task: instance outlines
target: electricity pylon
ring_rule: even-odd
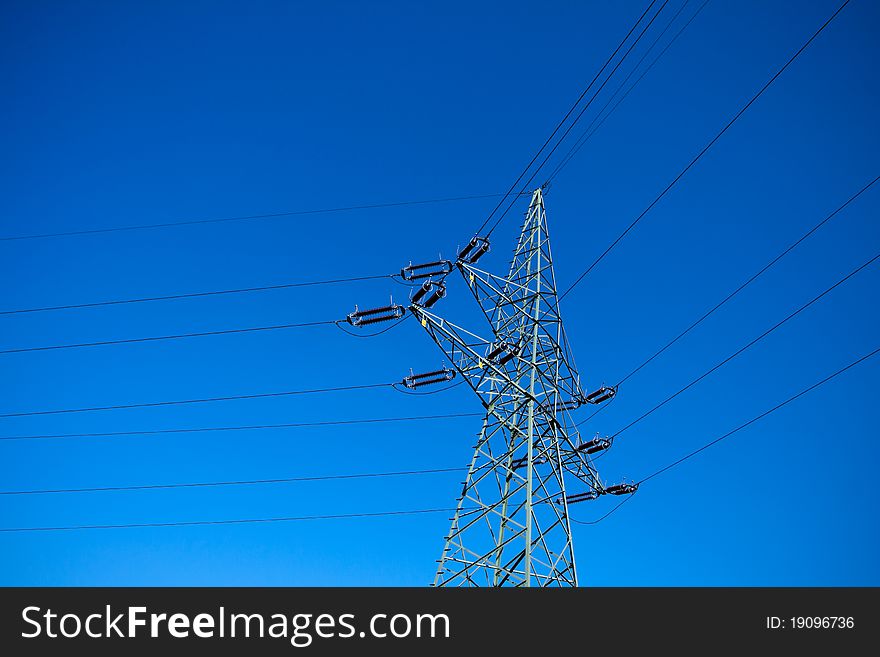
[[[590,456],[610,446],[608,439],[580,440],[569,412],[583,404],[609,400],[615,392],[606,387],[584,396],[560,316],[542,189],[534,191],[506,278],[479,269],[474,264],[489,249],[487,239],[476,237],[461,251],[455,264],[489,322],[492,337],[484,338],[441,317],[417,302],[428,294],[413,296],[412,312],[481,401],[486,412],[434,580],[434,586],[577,586],[578,582],[568,509],[570,503],[593,499],[607,492],[619,493],[619,486],[604,488],[592,464]]]

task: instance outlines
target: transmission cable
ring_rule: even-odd
[[[880,180],[880,176],[877,176],[824,218],[771,260],[743,283],[706,312],[670,341],[656,351],[648,358],[625,376],[614,386],[615,390],[689,333],[743,290],[814,233],[825,224],[836,216]],[[608,408],[610,404],[605,404],[584,419],[578,422],[573,426],[579,426],[590,421],[599,413]]]
[[[330,325],[336,324],[336,320],[295,323],[241,328],[156,336],[89,342],[19,348],[0,350],[0,355],[72,349],[114,345],[141,343],[213,336],[282,330]]]
[[[860,196],[880,180],[879,175],[852,196],[780,253],[749,278],[690,325],[619,381],[616,387],[625,382],[672,346],[700,324],[768,270],[825,224],[836,216]]]
[[[621,83],[606,103],[587,127],[572,147],[562,159],[547,179],[545,186],[549,186],[559,173],[602,126],[605,122],[665,54],[708,4],[709,0],[705,0],[691,17],[687,20],[659,53],[642,72],[636,80],[617,101],[606,114],[602,115],[608,107],[615,99],[631,77],[636,73],[643,62],[690,2],[686,0],[684,3],[651,45],[645,52],[640,60]]]
[[[50,527],[0,528],[0,532],[9,533],[18,532],[63,531],[94,529],[145,528],[181,526],[237,524],[392,516],[447,512],[455,512],[457,508],[443,508],[364,513],[279,517],[274,518],[136,523]],[[56,489],[0,492],[0,494],[14,495],[93,492],[210,486],[246,485],[355,478],[401,476],[444,472],[461,471],[467,468],[444,468],[429,470],[358,474],[259,480],[251,480],[139,486],[68,489]],[[638,486],[673,468],[753,424],[839,376],[859,364],[880,353],[880,346],[870,352],[732,430],[639,480]],[[583,525],[597,524],[609,516],[631,499],[632,494],[618,504],[603,516],[594,521],[581,521],[570,518],[572,522]]]
[[[226,289],[156,296],[118,299],[106,301],[78,303],[72,304],[26,308],[0,311],[0,315],[8,315],[55,311],[121,305],[198,298],[222,295],[243,294],[265,291],[338,284],[374,280],[399,278],[399,274],[383,274],[381,275],[363,276],[312,281],[296,282],[250,287]]]
[[[481,233],[504,203],[508,197],[512,194],[520,182],[550,143],[558,132],[577,108],[583,99],[635,30],[654,5],[657,0],[652,0],[648,6],[608,58],[565,115],[559,122],[551,133],[499,202],[477,230],[476,234]]]
[[[229,401],[320,394],[386,388],[392,388],[396,382],[390,382],[307,389],[273,392],[255,393],[213,397],[176,400],[168,400],[152,402],[142,402],[112,405],[59,409],[40,410],[20,412],[0,413],[0,418],[22,417],[117,410],[124,410],[138,408],[146,408],[203,403],[224,402]]]
[[[84,529],[99,529],[234,524],[304,520],[333,519],[403,515],[426,513],[453,512],[458,508],[442,508],[401,511],[288,517],[276,518],[170,522],[164,523],[130,523],[114,525],[86,525],[55,527],[1,528],[0,532],[61,531]],[[15,495],[94,492],[212,486],[249,485],[353,478],[405,476],[411,475],[458,471],[467,469],[459,467],[414,471],[406,471],[276,479],[215,482],[204,482],[180,484],[72,489],[56,489],[0,492],[5,495]],[[861,363],[880,353],[880,347],[859,358],[739,426],[638,481],[639,486],[671,469],[764,418],[839,376]],[[573,522],[583,525],[597,524],[612,514],[634,496],[630,495],[598,520],[586,522],[569,518]]]
[[[446,414],[338,420],[250,425],[218,426],[175,428],[102,432],[0,436],[0,441],[18,441],[52,439],[97,438],[112,437],[199,433],[262,430],[340,426],[434,420],[482,416],[482,413],[450,413]]]
[[[661,347],[623,378],[613,387],[617,389],[677,342],[701,324],[710,316],[747,287],[814,233],[836,216],[858,198],[876,184],[880,179],[879,175],[850,197],[822,220],[801,236],[776,256],[733,291],[713,306],[689,326],[671,340]],[[608,408],[609,404],[605,404],[585,418],[575,423],[576,427],[586,423]]]
[[[404,394],[415,396],[427,396],[445,392],[458,387],[464,384],[466,380],[462,380],[442,388],[429,391],[423,391],[423,392],[412,390],[407,390],[404,385],[400,383],[394,384],[394,389]],[[472,414],[481,416],[484,414]]]
[[[828,288],[778,322],[748,343],[692,381],[616,432],[611,438],[614,438],[641,421],[704,379],[724,365],[741,354],[808,308],[848,280],[880,258],[879,252],[867,261],[852,271]]]
[[[454,512],[457,508],[433,508],[427,509],[338,514],[259,518],[210,520],[139,523],[78,525],[71,526],[0,528],[0,533],[47,532],[107,529],[150,528],[197,526],[250,524],[255,523],[271,523],[320,520],[332,520],[402,516]]]
[[[638,483],[639,485],[656,477],[744,429],[770,414],[780,409],[828,382],[852,368],[880,353],[880,347],[861,357],[830,375],[806,388],[773,407],[695,450],[678,459],[643,478]]]
[[[569,520],[574,523],[580,525],[595,525],[603,521],[610,516],[636,495],[634,493],[628,495],[610,510],[596,520],[590,521],[585,521],[576,519],[569,516]]]
[[[14,236],[0,236],[0,241],[17,241],[121,232],[163,228],[194,225],[212,224],[308,215],[334,213],[362,210],[443,203],[484,199],[507,195],[495,193],[429,199],[345,206],[341,207],[262,214],[256,214],[232,217],[186,220],[148,224],[49,233]]]
[[[245,480],[232,480],[204,482],[95,487],[5,491],[0,491],[0,496],[15,496],[61,494],[136,491],[238,486],[266,485],[305,482],[384,478],[391,477],[416,476],[431,474],[447,473],[467,470],[466,466],[428,469],[365,473],[343,474]]]
[[[619,68],[639,42],[665,7],[669,0],[665,0],[616,64],[590,99],[579,112],[538,166],[524,185],[521,194],[525,192],[558,148],[564,141],[568,135],[605,86],[611,79]],[[514,198],[504,211],[493,223],[486,236],[491,235],[516,202],[518,198]]]
[[[790,58],[708,143],[662,191],[626,228],[560,296],[559,300],[564,299],[605,257],[642,219],[652,209],[657,205],[676,184],[711,148],[781,75],[809,46],[836,17],[851,0],[845,0],[831,16],[825,22]]]
[[[782,408],[819,387],[829,382],[859,364],[871,358],[880,353],[880,347],[861,357],[830,375],[806,388],[773,407],[691,452],[644,477],[637,482],[638,486],[658,476],[688,460]],[[580,525],[594,525],[604,520],[619,509],[628,501],[634,498],[636,494],[631,494],[605,514],[595,521],[582,521],[572,518],[568,518],[573,522]]]
[[[383,329],[366,334],[361,334],[351,331],[344,327],[344,324],[348,323],[347,320],[338,320],[333,323],[343,332],[353,337],[362,339],[365,338],[370,338],[385,334],[408,320],[413,315],[407,314],[401,318],[392,323],[391,325]]]
[[[64,531],[83,529],[106,529],[235,524],[327,519],[335,519],[419,514],[424,513],[455,512],[457,508],[442,508],[384,512],[303,516],[274,518],[150,523],[132,523],[109,525],[85,525],[54,527],[2,528],[0,532]],[[247,485],[356,478],[402,476],[466,470],[460,467],[390,472],[258,480],[249,480],[137,486],[70,489],[55,489],[0,492],[4,495],[17,495],[94,492],[216,486]],[[660,475],[762,419],[839,376],[850,369],[880,353],[880,347],[872,351],[723,435],[643,478],[637,483],[640,485]],[[612,514],[633,496],[629,496],[597,520],[586,522],[569,518],[573,522],[583,525],[597,524]]]

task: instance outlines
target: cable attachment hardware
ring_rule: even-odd
[[[518,355],[519,350],[515,347],[506,342],[503,341],[489,351],[486,355],[486,360],[492,362],[497,365],[503,365]]]
[[[471,264],[475,263],[490,250],[490,244],[487,237],[474,236],[464,248],[460,250],[457,257],[459,261],[463,261]]]
[[[586,396],[585,399],[586,403],[597,404],[610,400],[617,394],[617,389],[614,387],[603,386]]]
[[[638,489],[638,484],[619,483],[619,484],[613,485],[605,489],[604,493],[615,495],[626,495],[635,493]]]
[[[412,281],[449,274],[453,269],[453,263],[449,260],[438,260],[438,261],[415,265],[411,264],[401,269],[400,274],[401,278],[408,281]]]
[[[598,498],[598,494],[594,491],[589,491],[565,496],[564,501],[567,504],[573,504],[581,502],[594,500]],[[563,498],[557,498],[556,503],[561,505],[563,502]]]
[[[358,310],[357,305],[354,311],[347,316],[348,323],[355,327],[360,327],[378,323],[403,318],[406,312],[406,308],[402,305],[392,303],[390,305],[366,310]]]
[[[411,296],[411,302],[416,305],[426,308],[430,308],[440,300],[446,296],[446,287],[443,281],[436,282],[429,280],[423,283],[415,293]]]
[[[418,374],[413,374],[411,369],[411,374],[403,378],[401,384],[410,389],[416,389],[423,386],[452,381],[456,376],[456,371],[445,367],[443,369],[435,371]]]
[[[601,438],[597,435],[594,439],[580,443],[573,450],[577,452],[583,452],[589,455],[606,450],[611,447],[611,440],[607,438]]]
[[[572,411],[578,409],[584,402],[581,397],[576,397],[560,402],[557,406],[558,410],[563,411]]]

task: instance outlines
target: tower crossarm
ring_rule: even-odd
[[[524,326],[537,324],[541,351],[546,352],[540,361],[555,360],[559,362],[552,372],[552,382],[564,395],[567,400],[583,400],[584,393],[580,386],[580,377],[567,355],[567,349],[559,342],[565,342],[564,331],[558,309],[555,291],[534,291],[527,283],[494,275],[465,262],[459,262],[458,267],[468,288],[477,302],[498,341],[508,340]],[[545,368],[538,367],[538,375],[549,379],[550,375]],[[534,317],[532,309],[535,305],[539,309],[538,317]],[[538,295],[541,303],[536,305]]]
[[[535,395],[517,382],[521,374],[515,362],[526,368],[531,365],[515,357],[500,365],[486,358],[486,352],[494,343],[419,306],[412,306],[411,310],[433,340],[445,354],[454,367],[480,399],[487,411],[514,432],[519,431],[517,424],[522,418],[520,407],[514,406],[519,415],[510,411],[509,403],[516,400],[521,405],[533,400],[542,412],[538,416],[538,426],[544,425],[544,431],[537,431],[538,435],[559,445],[561,467],[598,494],[603,492],[601,481],[588,456],[577,450],[578,441],[572,439],[564,423],[557,418],[560,409],[553,407],[554,398],[545,394]]]

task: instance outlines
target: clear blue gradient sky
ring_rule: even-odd
[[[644,1],[523,3],[83,2],[4,2],[0,19],[0,74],[4,91],[0,172],[0,234],[11,235],[504,191],[645,6]],[[856,0],[563,304],[567,325],[586,388],[616,381],[878,173],[880,4]],[[581,582],[588,585],[879,585],[880,580],[877,470],[880,362],[873,360],[643,487],[635,499],[601,524],[574,528]],[[451,255],[491,210],[492,199],[328,215],[41,240],[0,242],[1,309],[394,272],[409,262]],[[560,285],[569,284],[836,8],[836,0],[799,3],[713,0],[553,184],[546,199]],[[445,513],[412,517],[233,526],[0,534],[0,585],[422,585],[430,582],[448,524]],[[351,339],[333,327],[0,356],[0,413],[377,382],[440,366],[440,354],[415,322],[372,340]],[[416,424],[0,443],[0,490],[208,481],[466,466],[479,419],[463,418]],[[608,481],[640,478],[879,345],[878,271],[874,266],[621,437],[600,465]],[[880,189],[873,189],[697,330],[624,385],[616,402],[584,431],[612,433],[838,279],[880,249]],[[0,527],[245,518],[454,506],[460,472],[419,477],[229,488],[12,497],[0,499]],[[380,282],[0,318],[0,349],[337,318],[353,309],[405,298],[404,287]],[[381,391],[84,414],[0,419],[0,436],[284,422],[480,411],[476,398],[462,389],[422,398]],[[504,269],[522,207],[497,231],[487,267]],[[464,320],[471,300],[456,279],[441,312]],[[602,516],[615,499],[572,507],[582,521]],[[658,24],[681,6],[673,0]]]

